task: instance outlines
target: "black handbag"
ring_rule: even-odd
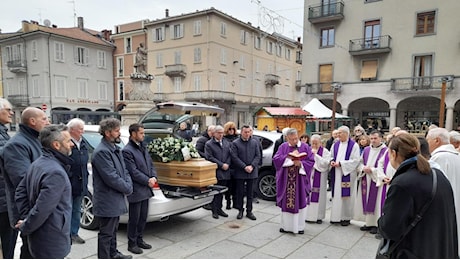
[[[407,235],[418,223],[422,219],[423,215],[429,207],[434,199],[436,193],[437,187],[437,177],[436,172],[432,169],[433,182],[432,193],[431,199],[428,201],[416,216],[415,218],[408,227],[398,242],[394,243],[390,246],[391,240],[386,239],[382,238],[379,245],[376,255],[376,259],[390,259],[393,252],[404,239]],[[409,252],[410,255],[415,256]],[[415,257],[410,257],[413,258]]]

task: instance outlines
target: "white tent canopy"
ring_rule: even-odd
[[[332,118],[332,110],[330,109],[322,103],[316,98],[313,98],[308,104],[302,107],[302,110],[309,112],[311,114],[311,118],[325,119]],[[336,112],[335,114],[335,118],[338,119],[343,119],[350,118]]]

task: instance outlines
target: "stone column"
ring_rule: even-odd
[[[445,128],[449,131],[451,131],[453,129],[454,113],[453,107],[447,107],[446,112]]]
[[[132,73],[131,78],[133,84],[133,88],[131,92],[129,92],[129,96],[126,107],[120,112],[122,125],[129,125],[134,123],[138,123],[141,117],[149,110],[154,107],[155,103],[153,101],[154,93],[150,89],[151,80],[153,79],[153,76],[149,74],[148,75],[140,73]]]
[[[389,127],[389,131],[395,127],[396,127],[396,108],[390,108],[390,118]]]
[[[342,108],[342,113],[341,114],[345,116],[348,116],[348,109],[346,108]]]

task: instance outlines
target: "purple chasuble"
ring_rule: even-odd
[[[371,180],[370,186],[369,189],[369,193],[367,196],[367,187],[368,185],[366,176],[364,176],[361,180],[362,203],[363,209],[364,214],[374,214],[377,198],[378,189],[375,182]],[[369,146],[365,148],[364,147],[363,155],[363,159],[364,165],[367,165],[368,159],[370,153],[371,147]],[[380,159],[387,149],[386,147],[381,149],[377,157],[375,162],[374,167],[377,167],[379,159]]]
[[[349,197],[351,194],[351,190],[350,192],[351,183],[350,181],[351,177],[349,173],[347,176],[342,175],[341,181],[342,183],[341,188],[342,186],[341,195],[343,197]],[[347,148],[345,156],[345,160],[349,160],[350,155],[355,143],[351,138],[349,138],[347,146]],[[334,196],[335,184],[335,167],[333,167],[331,171],[332,196]],[[339,146],[341,142],[339,141],[334,144],[334,153],[333,158],[336,162]]]
[[[320,191],[321,181],[321,172],[315,169],[313,179],[311,195],[311,202],[318,202],[319,200]],[[320,156],[324,155],[323,154],[323,148],[322,146],[318,149],[317,154]]]
[[[276,174],[277,206],[281,208],[282,212],[297,213],[309,204],[309,199],[308,199],[311,188],[310,181],[311,171],[314,164],[314,160],[313,155],[309,146],[303,143],[297,148],[299,153],[305,152],[307,155],[301,162],[307,175],[298,174],[300,169],[298,166],[282,167],[289,153],[295,150],[295,148],[290,146],[287,142],[281,145],[273,158],[273,160],[276,170]]]

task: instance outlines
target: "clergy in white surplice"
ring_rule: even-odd
[[[353,216],[353,210],[356,193],[356,186],[357,168],[360,162],[360,154],[359,145],[349,138],[350,134],[350,129],[346,126],[342,126],[338,128],[339,134],[338,133],[339,140],[331,148],[332,159],[330,163],[331,167],[331,176],[332,198],[331,216],[330,221],[333,224],[339,223],[343,226],[348,226]]]
[[[325,216],[327,196],[327,178],[330,167],[331,154],[327,149],[322,146],[321,138],[318,134],[313,134],[310,139],[311,147],[315,162],[312,170],[310,179],[311,187],[310,200],[310,204],[307,208],[306,222],[312,223],[316,223],[321,224]]]
[[[378,165],[380,158],[383,158],[387,148],[382,141],[381,133],[378,131],[373,131],[370,135],[370,146],[365,148],[361,156],[361,161],[358,169],[357,194],[355,202],[355,214],[354,219],[364,221],[366,224],[359,229],[363,231],[369,231],[373,234],[377,234],[377,222],[381,212],[381,203],[384,199],[385,194],[382,194],[382,186],[377,186],[378,178]]]

